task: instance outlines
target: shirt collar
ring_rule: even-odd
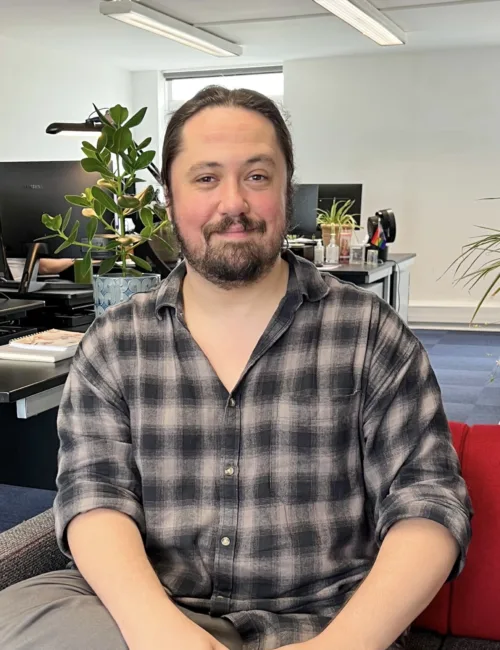
[[[287,294],[298,293],[310,302],[319,301],[329,293],[329,287],[316,267],[310,262],[293,254],[290,250],[285,250],[281,256],[289,263],[290,270]],[[155,313],[158,318],[162,319],[161,310],[167,307],[176,309],[178,305],[179,295],[186,272],[185,262],[181,262],[162,283],[157,293],[155,308]]]

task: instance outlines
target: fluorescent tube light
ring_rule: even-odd
[[[100,2],[100,13],[120,21],[170,39],[212,55],[221,57],[238,56],[242,54],[242,48],[235,44],[159,12],[142,5],[132,0],[106,0]]]
[[[405,32],[394,23],[375,7],[367,0],[313,0],[318,4],[338,17],[380,45],[386,46],[391,45],[402,45],[406,42]]]

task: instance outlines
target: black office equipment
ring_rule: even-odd
[[[343,201],[350,200],[354,202],[352,207],[349,211],[359,225],[362,212],[362,184],[319,184],[318,189],[318,207],[323,210],[329,212],[331,208],[333,201]]]
[[[12,281],[13,277],[11,272],[7,261],[7,257],[4,243],[2,230],[1,215],[0,217],[0,281]]]
[[[26,257],[29,245],[50,233],[41,221],[42,214],[47,213],[51,215],[65,214],[70,206],[63,197],[67,194],[79,195],[87,187],[93,186],[101,176],[97,173],[88,173],[83,170],[79,161],[57,161],[53,162],[0,162],[0,218],[2,222],[3,236],[7,257]],[[46,240],[48,248],[47,255],[51,257],[83,257],[83,252],[79,246],[73,245],[54,255],[61,242],[59,238]],[[78,240],[82,241],[86,236],[87,219],[81,215],[81,208],[73,206],[71,221],[68,230],[78,220],[80,224]],[[114,216],[107,212],[104,217],[110,221]],[[99,225],[98,233],[104,232],[104,226]]]
[[[289,229],[290,234],[297,235],[300,237],[310,237],[316,234],[318,228],[317,223],[317,213],[319,194],[319,184],[300,184],[295,187],[293,202],[293,211],[292,222]]]

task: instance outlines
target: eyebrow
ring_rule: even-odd
[[[203,161],[198,163],[197,163],[190,167],[189,173],[194,173],[203,169],[216,169],[224,167],[221,163],[214,161]],[[269,164],[274,167],[276,167],[276,163],[274,159],[270,156],[266,154],[260,154],[250,158],[245,161],[244,165],[252,165],[261,162]]]

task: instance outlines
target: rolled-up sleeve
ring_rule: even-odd
[[[62,552],[71,557],[66,534],[67,528],[72,519],[79,514],[98,508],[106,508],[116,510],[128,515],[134,520],[142,533],[144,533],[144,515],[141,503],[140,480],[133,456],[128,408],[109,371],[99,334],[103,327],[98,325],[89,331],[76,355],[66,383],[58,415],[58,433],[60,442],[57,484],[58,491],[54,505],[57,539]]]
[[[380,337],[372,363],[369,391],[364,417],[363,427],[365,451],[364,468],[367,489],[373,508],[377,541],[381,544],[390,527],[400,520],[411,518],[425,518],[440,523],[450,531],[459,546],[460,554],[449,579],[455,578],[463,568],[471,534],[470,522],[472,514],[471,503],[452,442],[447,419],[444,412],[440,390],[426,352],[418,341],[392,315],[385,324],[385,331]]]

